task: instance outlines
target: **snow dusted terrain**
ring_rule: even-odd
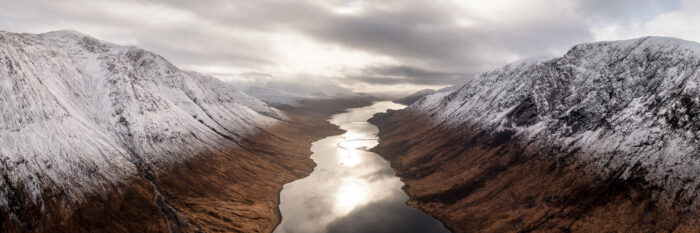
[[[312,96],[308,96],[300,94],[293,93],[282,90],[270,88],[256,86],[252,86],[245,89],[245,92],[269,104],[278,105],[286,104],[287,105],[294,105],[299,103],[303,100],[313,98]]]
[[[431,89],[424,89],[399,99],[393,101],[393,102],[402,104],[406,105],[410,105],[413,103],[426,96],[436,93],[438,91]]]
[[[562,57],[544,60],[532,60],[514,63],[499,69],[481,74],[454,91],[430,95],[405,109],[440,127],[463,129],[509,139],[518,139],[531,151],[542,151],[551,155],[574,156],[575,162],[603,177],[614,176],[623,180],[640,180],[649,187],[656,187],[662,190],[660,200],[693,202],[698,196],[700,185],[700,83],[700,44],[671,38],[646,37],[632,40],[590,43],[575,46]]]
[[[86,194],[104,192],[106,188],[124,181],[142,171],[148,176],[153,171],[204,153],[220,150],[225,142],[236,142],[260,128],[274,124],[285,116],[270,106],[235,89],[230,85],[209,76],[180,70],[158,55],[138,48],[111,44],[73,31],[60,31],[41,34],[21,34],[0,32],[0,140],[0,208],[12,212],[20,210],[18,198],[41,206],[41,196],[63,193],[65,204],[77,202]]]
[[[424,89],[399,99],[394,100],[393,102],[398,103],[405,105],[410,105],[423,98],[424,97],[438,93],[448,93],[453,91],[460,87],[462,85],[451,85],[453,86],[448,86],[437,90],[429,89]]]

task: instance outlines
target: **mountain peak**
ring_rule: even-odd
[[[277,123],[283,116],[275,109],[235,89],[231,85],[212,77],[182,71],[157,55],[130,47],[123,48],[74,31],[58,31],[40,34],[3,33],[0,39],[0,65],[8,68],[0,70],[4,85],[0,85],[0,97],[3,101],[0,110],[0,154],[7,156],[0,165],[0,177],[16,177],[14,191],[26,191],[35,201],[45,194],[43,190],[60,190],[67,193],[74,201],[86,194],[110,184],[115,184],[135,175],[139,166],[161,164],[174,164],[210,150],[220,150],[221,141],[237,140],[258,131],[259,128]],[[0,188],[0,208],[7,204],[11,194]],[[20,164],[24,167],[16,168],[6,164]],[[41,159],[42,163],[22,163]],[[5,182],[0,178],[0,187],[7,187]],[[36,180],[52,180],[46,183],[37,183]],[[43,164],[55,165],[46,168]]]
[[[65,29],[61,30],[57,30],[44,33],[41,34],[49,35],[53,34],[54,35],[66,35],[85,36],[89,36],[89,35],[73,29]]]
[[[65,29],[67,30],[59,30],[38,34],[44,37],[55,39],[70,40],[81,40],[86,39],[91,40],[98,41],[101,43],[106,43],[108,42],[101,41],[92,36],[86,34],[78,31],[70,29]]]
[[[376,116],[373,121],[380,129],[380,145],[374,149],[388,158],[395,169],[408,180],[406,190],[411,190],[418,206],[435,211],[436,216],[447,216],[447,224],[475,231],[493,231],[494,219],[502,219],[503,226],[516,221],[518,226],[542,225],[542,213],[554,213],[549,230],[554,231],[568,230],[575,222],[598,228],[601,221],[589,221],[597,218],[619,224],[621,219],[630,219],[624,231],[641,231],[630,228],[665,230],[657,226],[671,226],[668,231],[674,231],[678,225],[697,226],[700,183],[700,144],[700,55],[697,43],[667,37],[644,37],[638,39],[581,44],[574,47],[564,56],[540,62],[511,64],[479,75],[452,92],[428,95],[404,110]],[[639,216],[661,216],[672,224],[667,225]],[[579,213],[581,206],[598,210]],[[435,191],[435,187],[452,187],[445,190]],[[652,208],[638,208],[640,202]],[[436,201],[446,206],[435,208]],[[610,225],[602,225],[605,230],[611,230]],[[596,232],[602,230],[582,230],[582,232]],[[494,231],[519,231],[498,229]]]
[[[652,184],[668,188],[663,195],[674,195],[685,178],[697,176],[699,160],[693,156],[700,147],[695,143],[700,137],[700,124],[696,117],[700,112],[700,100],[697,96],[700,92],[700,71],[697,66],[700,62],[700,44],[675,38],[661,37],[645,37],[629,40],[597,42],[574,46],[566,55],[548,61],[519,66],[510,65],[481,74],[450,94],[422,99],[407,110],[423,113],[439,124],[456,128],[467,128],[490,135],[508,132],[521,139],[530,142],[529,147],[534,151],[545,151],[554,146],[559,151],[574,151],[580,161],[603,160],[616,162],[604,164],[587,164],[605,175],[612,171],[620,171],[620,179],[643,179]],[[699,186],[682,188],[692,190]],[[675,150],[664,150],[670,146]]]
[[[610,41],[604,41],[580,44],[573,47],[567,52],[566,56],[574,56],[582,54],[595,54],[599,55],[623,51],[624,55],[634,53],[676,53],[679,55],[687,53],[692,53],[697,56],[700,56],[700,44],[696,42],[670,37],[647,36],[633,39]]]

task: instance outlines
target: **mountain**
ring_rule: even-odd
[[[298,133],[309,130],[300,124],[290,125],[292,119],[284,113],[210,76],[180,70],[162,57],[135,47],[114,45],[74,31],[60,31],[41,34],[23,34],[0,32],[0,153],[0,225],[7,232],[51,232],[216,231],[270,231],[279,218],[275,211],[281,185],[309,173],[314,163],[308,159],[308,144],[316,138],[335,130],[329,126],[308,124],[310,128],[318,125],[319,133]]]
[[[359,93],[342,93],[338,92],[334,93],[309,93],[288,91],[280,89],[261,86],[249,86],[244,89],[245,93],[273,106],[280,107],[285,106],[300,107],[306,102],[310,101],[315,102],[333,101],[342,100],[365,99],[375,98],[373,96]]]
[[[457,232],[599,232],[603,231],[648,232],[666,231],[681,232],[696,232],[700,230],[699,200],[700,172],[700,44],[672,38],[646,37],[632,40],[601,42],[576,45],[561,57],[545,60],[529,60],[515,63],[479,75],[454,91],[429,95],[403,110],[377,116],[371,120],[380,127],[380,145],[374,149],[387,158],[407,184],[406,190],[412,198],[409,203],[423,209],[442,220]]]
[[[247,88],[246,87],[245,92],[248,93],[265,102],[274,105],[281,105],[285,104],[288,105],[292,105],[299,104],[303,100],[308,99],[312,99],[313,97],[305,95],[294,93],[289,92],[282,90],[271,88],[262,87],[256,86],[251,86]]]
[[[406,105],[410,105],[425,96],[436,93],[436,90],[430,89],[424,89],[399,99],[393,101],[393,102]]]
[[[247,94],[273,106],[293,106],[298,107],[309,101],[322,101],[344,99],[358,99],[367,98],[368,96],[354,92],[341,86],[333,80],[322,77],[308,76],[310,77],[277,77],[269,74],[249,73],[244,73],[238,77],[227,80],[230,83]]]
[[[437,93],[442,93],[455,91],[454,90],[460,86],[458,85],[451,85],[453,86],[448,86],[437,90],[429,89],[424,89],[399,99],[394,100],[393,102],[405,105],[410,105],[418,101],[424,97],[430,95]]]

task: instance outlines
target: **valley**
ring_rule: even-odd
[[[118,45],[76,31],[67,30],[36,34],[0,32],[0,232],[273,232],[278,233],[415,232],[700,232],[700,43],[667,37],[650,37],[576,44],[559,56],[522,59],[462,80],[458,73],[425,71],[408,67],[364,68],[342,84],[332,76],[291,77],[283,82],[270,82],[274,75],[240,71],[237,83],[202,73],[183,70],[160,55],[138,47]],[[461,83],[399,96],[405,86],[399,75],[442,77]],[[356,91],[377,88],[367,83],[351,85],[358,80],[397,84],[394,88],[372,93]]]

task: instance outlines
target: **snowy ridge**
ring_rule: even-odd
[[[208,76],[180,70],[158,55],[135,47],[121,46],[101,41],[73,31],[60,31],[36,35],[0,32],[0,146],[0,208],[18,208],[7,198],[26,197],[37,205],[42,195],[49,193],[66,193],[70,202],[79,201],[86,193],[102,191],[137,174],[139,167],[155,171],[191,157],[224,149],[231,141],[236,142],[248,135],[287,117],[274,108],[235,89],[231,85]]]
[[[445,93],[447,94],[455,90],[460,87],[462,86],[460,85],[452,85],[450,86],[444,87],[437,90],[429,89],[427,89],[421,90],[410,95],[393,101],[393,102],[398,103],[400,103],[406,105],[410,105],[428,96],[432,95],[439,96],[436,94],[441,93]]]
[[[413,103],[426,96],[436,93],[438,91],[431,89],[423,89],[407,96],[394,100],[393,102],[402,104],[407,105],[409,105]]]
[[[529,150],[564,156],[572,153],[574,160],[602,177],[614,176],[620,179],[640,179],[650,186],[661,187],[661,200],[696,200],[700,186],[700,72],[700,44],[671,38],[647,37],[632,40],[590,43],[575,46],[562,57],[545,60],[532,60],[515,63],[493,71],[483,73],[452,92],[429,95],[406,109],[439,126],[495,135],[509,135],[524,143]]]

